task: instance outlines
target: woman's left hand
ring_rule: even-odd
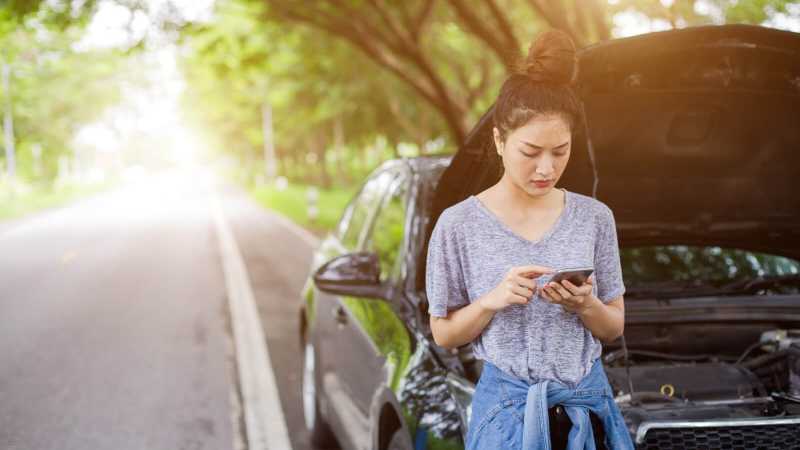
[[[546,302],[562,305],[564,309],[570,312],[579,314],[583,312],[594,305],[596,300],[592,294],[592,289],[594,281],[594,276],[590,276],[582,286],[576,286],[567,280],[563,280],[561,283],[549,281],[541,290],[541,295]]]

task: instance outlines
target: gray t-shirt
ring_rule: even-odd
[[[565,206],[555,224],[537,241],[530,241],[515,233],[474,196],[448,208],[442,213],[432,233],[427,256],[426,287],[430,316],[446,317],[448,311],[462,307],[479,298],[496,287],[511,267],[527,265],[540,265],[558,269],[581,267],[594,267],[594,293],[604,304],[622,295],[625,290],[622,278],[616,229],[613,213],[604,203],[590,197],[565,190]],[[576,314],[565,311],[561,305],[548,303],[541,299],[538,291],[527,305],[511,305],[498,312],[483,331],[473,342],[476,357],[490,362],[508,373],[533,382],[546,379],[559,381],[573,388],[590,370],[592,361],[601,355],[602,346]],[[549,280],[550,275],[544,275],[535,280],[540,287]]]

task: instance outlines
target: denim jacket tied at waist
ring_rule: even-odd
[[[596,450],[589,412],[593,412],[601,419],[606,437],[605,444],[611,450],[633,450],[634,446],[623,419],[613,399],[610,386],[601,362],[596,358],[589,373],[573,389],[557,381],[544,380],[531,384],[527,381],[507,374],[489,362],[484,360],[481,382],[499,385],[504,398],[493,408],[481,408],[480,404],[485,399],[473,398],[473,412],[484,417],[473,417],[470,421],[481,421],[470,426],[467,439],[467,449],[472,450],[481,450],[500,443],[504,448],[517,439],[507,437],[520,435],[518,427],[522,427],[521,449],[526,450],[551,450],[548,409],[555,405],[562,405],[573,424],[568,437],[567,450]],[[524,401],[524,414],[522,421],[505,419],[498,417],[500,410],[518,405],[522,406]],[[480,383],[474,396],[479,397],[492,388],[484,386],[482,391]],[[501,427],[487,425],[494,419],[505,420]],[[493,433],[505,436],[485,436]]]

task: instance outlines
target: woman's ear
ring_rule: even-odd
[[[499,131],[497,127],[493,127],[493,136],[497,153],[501,156],[502,156],[503,148],[504,144]]]

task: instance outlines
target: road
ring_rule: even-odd
[[[193,174],[174,174],[147,179],[66,207],[0,226],[0,448],[7,449],[234,449],[243,448],[242,407],[238,398],[236,354],[228,309],[228,295],[211,207],[214,192],[218,192],[222,211],[234,235],[249,277],[266,341],[281,408],[294,450],[310,449],[303,425],[300,395],[301,355],[296,330],[299,293],[310,263],[314,240],[261,208],[232,186],[218,186],[210,177]]]

